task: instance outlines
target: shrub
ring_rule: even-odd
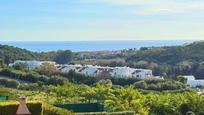
[[[10,93],[8,89],[4,89],[6,88],[0,86],[0,95],[4,96],[8,96]]]
[[[15,101],[4,101],[0,102],[0,115],[15,115],[16,112],[19,105],[19,102]],[[29,110],[32,114],[33,115],[41,115],[42,113],[42,103],[38,102],[29,102],[28,101],[27,106]]]
[[[6,79],[8,78],[0,78],[0,85],[5,87],[12,88],[16,88],[20,85],[19,84],[16,80]]]
[[[131,111],[125,111],[123,112],[109,112],[111,113],[105,112],[97,112],[83,113],[78,113],[78,115],[135,115],[135,112]]]
[[[28,72],[16,70],[10,69],[4,69],[0,71],[0,75],[10,78],[24,81],[32,83],[40,82],[39,81],[44,83],[44,84],[48,85],[52,84],[53,85],[63,85],[66,80],[67,79],[60,77],[62,76],[53,76],[49,77],[44,75],[40,75],[39,73],[32,71],[28,71]]]
[[[57,107],[47,104],[43,104],[43,115],[76,115],[74,113],[65,109],[64,109]]]

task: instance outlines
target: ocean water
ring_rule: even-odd
[[[110,50],[119,50],[132,48],[149,47],[168,46],[173,46],[187,44],[191,43],[194,41],[186,40],[142,40],[138,41],[19,41],[11,42],[13,41],[5,42],[0,41],[0,44],[4,45],[8,45],[17,47],[25,49],[36,52],[51,51],[64,50],[68,50],[68,49],[75,52],[84,51],[91,51]]]

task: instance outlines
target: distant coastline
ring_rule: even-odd
[[[17,47],[29,50],[31,51],[40,52],[54,51],[61,50],[66,50],[68,49],[75,52],[88,51],[92,51],[111,50],[120,50],[132,48],[151,47],[170,46],[175,46],[179,45],[188,44],[194,42],[193,40],[138,40],[132,41],[128,40],[126,41],[13,41],[15,42],[9,41],[0,41],[0,44],[4,45],[8,45]]]

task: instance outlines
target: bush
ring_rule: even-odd
[[[14,64],[13,67],[14,68],[17,70],[24,70],[28,69],[28,65],[25,63],[16,63],[18,64]]]
[[[77,115],[135,115],[135,112],[131,111],[125,111],[123,112],[109,112],[111,113],[105,112],[96,112],[84,113],[80,113]]]
[[[134,87],[137,89],[148,90],[163,91],[170,90],[182,90],[186,89],[186,87],[183,83],[171,80],[165,79],[145,79],[134,83]]]
[[[67,73],[58,73],[62,76],[68,79],[70,82],[80,84],[92,85],[98,82],[102,79],[103,79],[105,78],[95,77],[90,75],[86,75],[78,73],[74,71],[70,71]],[[135,78],[129,77],[125,78],[119,77],[108,77],[108,79],[110,79],[114,85],[118,85],[125,86],[132,84],[136,82],[141,81],[141,79],[139,78]]]
[[[10,93],[8,89],[4,89],[6,88],[0,86],[0,95],[3,96],[8,96]]]
[[[46,82],[48,79],[48,77],[46,76],[40,75],[36,73],[32,72],[31,71],[27,72],[16,70],[6,69],[4,69],[0,71],[0,75],[1,75],[11,78],[20,80],[29,82],[34,83],[38,81]]]
[[[19,102],[15,101],[4,101],[0,102],[0,115],[15,115],[16,112],[19,105]],[[32,114],[33,115],[41,115],[42,113],[42,103],[38,102],[29,102],[28,101],[27,106],[29,110]]]
[[[47,85],[63,85],[66,80],[66,79],[63,78],[59,76],[53,76],[49,77],[44,75],[40,75],[39,73],[32,71],[26,71],[28,72],[16,70],[10,69],[4,69],[0,71],[0,75],[5,76],[9,78],[20,80],[32,83],[42,82]]]
[[[74,115],[74,113],[65,109],[64,109],[57,107],[47,104],[43,104],[43,115]]]
[[[16,88],[20,85],[19,84],[16,80],[12,80],[5,78],[0,78],[0,85],[5,87],[12,88]]]

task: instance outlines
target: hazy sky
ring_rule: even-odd
[[[125,40],[127,39],[132,40],[145,39],[143,40],[160,39],[173,39],[171,40],[179,39],[196,40],[204,38],[204,0],[0,0],[0,41],[12,41],[17,40],[21,41],[28,40],[26,41],[55,40],[57,41],[62,40],[66,41],[71,40]]]

